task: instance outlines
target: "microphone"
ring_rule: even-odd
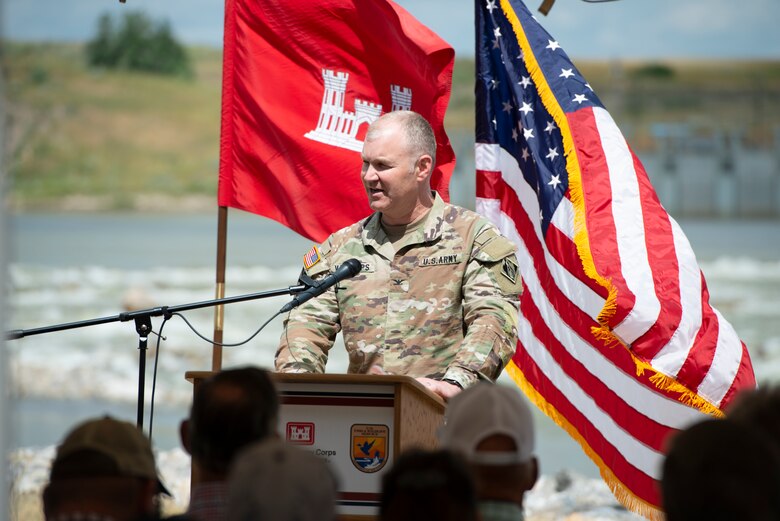
[[[337,270],[323,279],[318,284],[307,289],[295,296],[292,300],[282,307],[279,313],[284,313],[289,311],[312,298],[319,296],[331,287],[343,280],[354,276],[361,271],[362,267],[361,263],[357,259],[353,258],[342,263]]]

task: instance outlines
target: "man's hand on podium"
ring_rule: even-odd
[[[445,401],[456,395],[462,390],[459,386],[451,384],[447,382],[435,380],[429,378],[421,377],[415,379],[432,392],[442,397]],[[377,365],[373,365],[367,372],[367,374],[380,375],[385,375],[390,374],[381,367]]]
[[[449,382],[435,380],[429,378],[422,377],[415,379],[434,393],[442,397],[445,401],[448,400],[463,390],[459,386],[448,383]]]
[[[391,374],[384,370],[381,366],[377,365],[372,365],[367,372],[367,374],[376,375],[388,375]]]

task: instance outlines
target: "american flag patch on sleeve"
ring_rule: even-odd
[[[305,269],[308,270],[320,261],[321,259],[320,253],[318,248],[315,244],[303,257],[303,264]]]

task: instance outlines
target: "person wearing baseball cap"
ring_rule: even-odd
[[[87,420],[70,431],[58,448],[51,467],[50,480],[43,493],[44,513],[47,521],[71,521],[88,520],[113,521],[145,521],[159,518],[158,494],[170,494],[159,478],[151,445],[147,437],[133,424],[106,416],[101,418]]]
[[[523,501],[525,492],[531,489],[537,481],[539,472],[538,461],[534,454],[534,430],[532,414],[529,406],[518,390],[505,386],[482,382],[453,397],[448,403],[445,413],[445,422],[439,433],[440,447],[461,453],[471,466],[476,485],[480,513],[483,521],[508,520],[524,520]]]

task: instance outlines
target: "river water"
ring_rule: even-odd
[[[10,329],[28,329],[119,314],[128,298],[145,307],[179,305],[213,298],[215,273],[216,207],[213,214],[181,215],[115,214],[25,214],[10,216],[10,315],[6,323]],[[138,339],[132,323],[114,323],[34,336],[8,342],[13,396],[12,447],[46,447],[56,444],[76,421],[107,412],[135,422],[138,373]],[[707,279],[713,304],[730,320],[751,351],[759,380],[780,381],[780,224],[776,221],[682,220],[681,225],[692,244]],[[296,283],[302,255],[312,242],[267,219],[232,209],[229,214],[227,296],[285,288]],[[160,451],[178,447],[177,429],[189,406],[192,386],[184,379],[185,371],[210,369],[211,347],[195,336],[181,319],[175,317],[163,328],[166,339],[160,346],[155,397],[154,444]],[[566,468],[594,478],[598,470],[567,435],[539,412],[537,416],[538,446],[543,473],[550,475]],[[225,314],[225,342],[235,342],[248,337],[286,302],[286,296],[228,305]],[[282,325],[278,318],[245,346],[225,349],[224,366],[255,364],[270,368]],[[210,338],[213,325],[213,310],[205,309],[184,313],[196,329]],[[145,407],[149,413],[156,338],[152,335],[147,359]],[[329,364],[329,372],[344,372],[347,363],[338,345]],[[159,329],[161,319],[153,319],[154,330]]]

